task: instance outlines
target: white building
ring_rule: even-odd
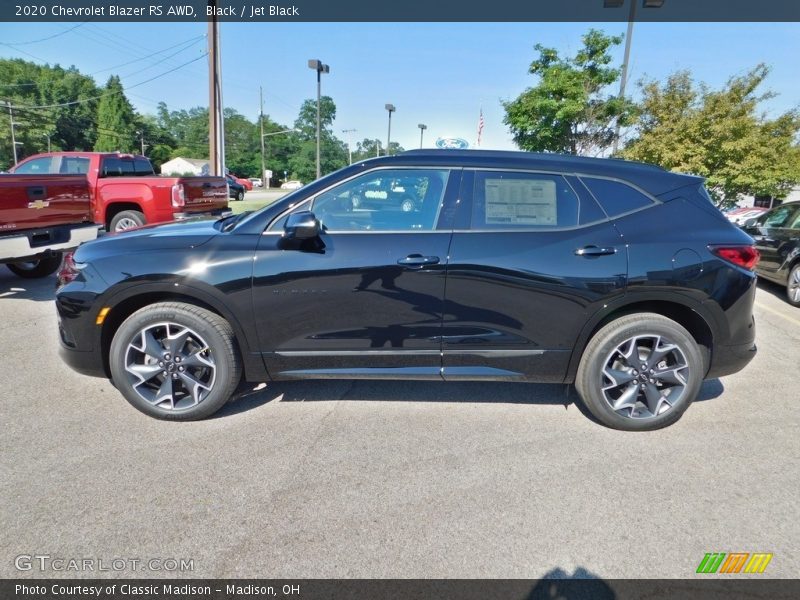
[[[176,176],[192,174],[193,175],[208,175],[210,170],[208,159],[194,159],[178,157],[162,164],[161,169],[161,175],[167,175]]]

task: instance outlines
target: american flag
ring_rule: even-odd
[[[481,143],[482,133],[484,126],[484,119],[481,107],[480,112],[477,133],[477,146],[480,147]]]

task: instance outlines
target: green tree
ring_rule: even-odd
[[[48,149],[48,139],[52,150],[89,150],[93,147],[96,134],[95,122],[97,103],[96,97],[101,93],[91,78],[81,74],[73,67],[66,69],[59,66],[39,65],[19,59],[0,59],[0,103],[10,102],[13,108],[19,159]],[[8,108],[0,109],[0,170],[7,168],[13,163]]]
[[[503,103],[506,113],[504,121],[510,128],[515,142],[521,149],[529,151],[560,152],[584,155],[598,154],[612,145],[616,136],[614,126],[617,121],[624,126],[630,122],[633,112],[633,104],[614,95],[606,95],[606,88],[620,79],[620,69],[610,66],[612,59],[608,49],[621,43],[623,36],[608,36],[596,30],[591,30],[582,37],[583,46],[572,59],[560,57],[557,50],[537,44],[534,49],[540,54],[530,65],[529,73],[539,78],[537,84],[521,93],[516,99]]]
[[[385,144],[379,139],[372,139],[366,138],[356,143],[356,147],[353,151],[353,162],[356,162],[367,159],[385,155]],[[390,154],[395,155],[406,150],[396,142],[390,142]]]
[[[297,136],[298,144],[295,152],[289,161],[289,170],[293,178],[297,178],[305,182],[315,180],[316,174],[316,100],[308,99],[303,102],[297,119],[294,126],[298,131]],[[332,124],[336,114],[335,102],[328,96],[322,96],[320,103],[320,157],[321,171],[323,175],[334,171],[348,164],[347,145],[333,134]]]
[[[625,158],[653,163],[670,170],[706,176],[709,190],[718,202],[724,205],[731,204],[742,194],[782,197],[794,186],[800,183],[800,149],[796,142],[800,127],[800,116],[795,109],[770,120],[759,112],[759,103],[774,94],[759,91],[770,70],[763,63],[745,74],[731,78],[721,90],[711,90],[705,85],[695,83],[688,72],[682,71],[671,75],[664,84],[648,80],[640,83],[643,98],[639,107],[640,116],[636,126],[637,137],[627,144],[622,153]]]
[[[132,152],[137,149],[136,130],[136,117],[133,107],[124,95],[124,91],[118,76],[110,76],[97,108],[97,139],[94,146],[95,151],[105,152],[110,151]]]

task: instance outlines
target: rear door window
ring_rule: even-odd
[[[65,156],[61,159],[60,173],[65,174],[87,174],[89,169],[89,158]]]
[[[555,228],[575,227],[578,223],[579,199],[563,176],[534,173],[493,171],[478,171],[475,175],[471,229],[476,230]]]
[[[654,202],[651,198],[633,187],[620,181],[590,177],[582,177],[580,178],[610,218],[633,211],[652,206]]]

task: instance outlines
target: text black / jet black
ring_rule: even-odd
[[[712,204],[699,178],[632,162],[510,152],[421,150],[356,163],[297,190],[258,212],[224,219],[147,227],[86,243],[64,262],[57,297],[62,357],[81,373],[113,378],[116,387],[138,409],[156,418],[183,420],[203,418],[220,409],[241,382],[312,378],[366,378],[574,382],[585,407],[604,425],[627,430],[656,429],[677,421],[697,394],[702,380],[740,371],[755,355],[753,309],[757,255],[749,236],[730,223]]]

